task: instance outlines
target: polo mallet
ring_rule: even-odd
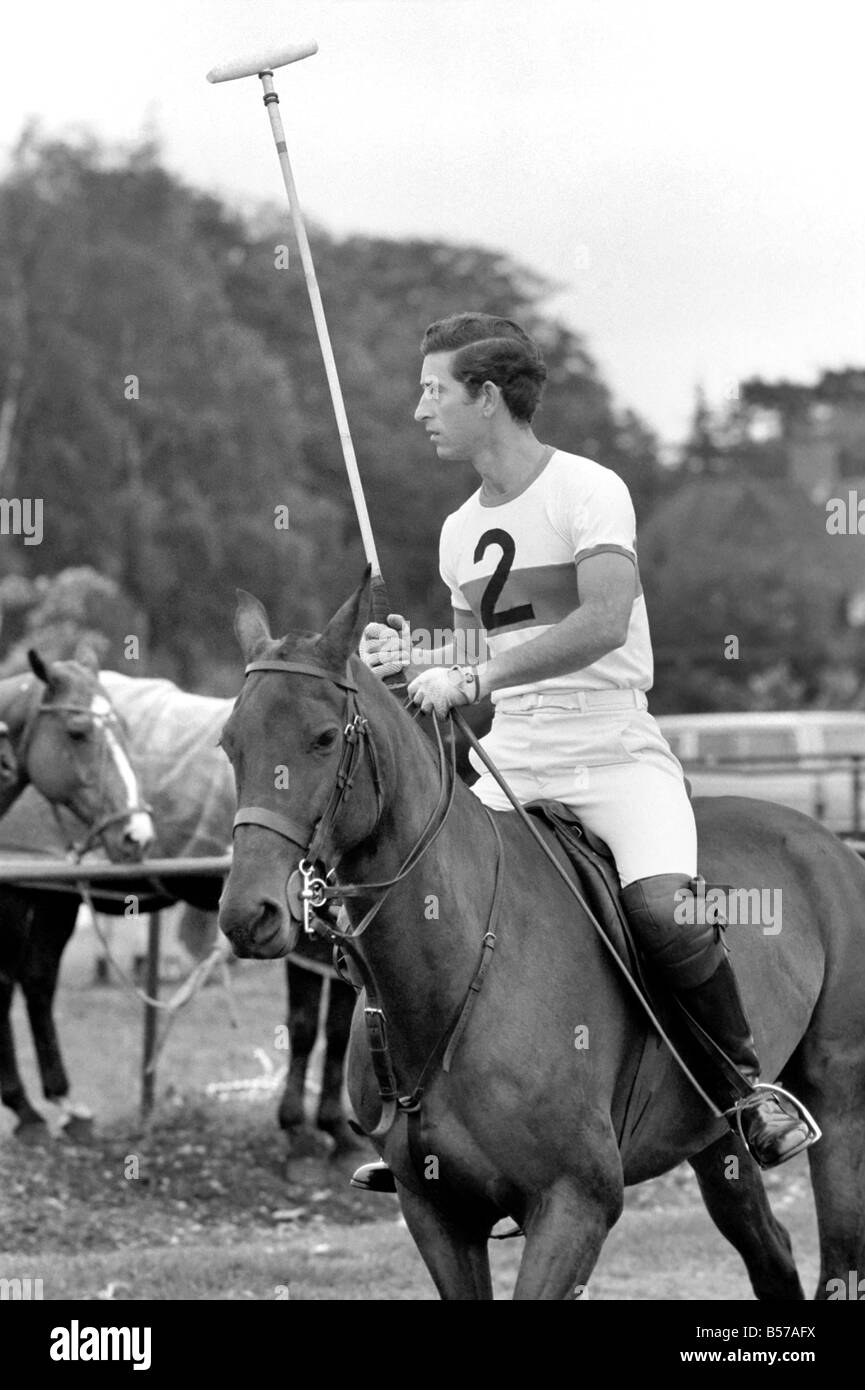
[[[323,359],[350,487],[356,511],[366,558],[371,567],[372,613],[375,621],[386,623],[390,605],[380,566],[355,454],[323,305],[290,162],[273,79],[274,70],[313,55],[318,51],[317,42],[310,40],[267,51],[258,51],[246,57],[218,65],[207,72],[207,81],[217,83],[256,75],[261,79],[266,107],[280,164],[319,343]]]

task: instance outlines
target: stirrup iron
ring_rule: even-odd
[[[756,1106],[764,1098],[762,1093],[768,1093],[785,1100],[794,1112],[789,1118],[796,1118],[805,1124],[809,1132],[808,1137],[789,1157],[794,1157],[798,1152],[802,1152],[822,1137],[822,1131],[813,1116],[801,1100],[779,1085],[765,1082],[757,1082],[752,1084],[748,1094],[739,1098],[730,1108],[724,1111],[725,1116],[735,1127],[744,1146],[750,1154],[751,1150],[743,1130],[742,1119],[743,1112]]]

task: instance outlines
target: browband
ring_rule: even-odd
[[[347,662],[345,676],[341,677],[310,664],[288,662],[276,660],[250,662],[246,665],[244,674],[247,675],[254,672],[261,671],[292,672],[329,680],[341,688],[353,691],[357,690],[356,683],[351,679]]]

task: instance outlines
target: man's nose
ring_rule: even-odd
[[[420,422],[429,417],[431,413],[430,406],[430,402],[422,396],[414,413],[414,421]]]

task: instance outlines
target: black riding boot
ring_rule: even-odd
[[[693,892],[693,881],[677,875],[659,875],[628,884],[621,896],[640,948],[694,1021],[722,1049],[751,1089],[744,1094],[719,1067],[708,1089],[718,1107],[724,1111],[735,1134],[740,1126],[750,1152],[761,1167],[768,1168],[783,1163],[808,1147],[817,1136],[805,1119],[788,1114],[774,1094],[759,1089],[760,1065],[731,964],[721,941],[720,925],[682,923],[675,918],[676,894],[685,888]]]
[[[387,1164],[381,1159],[361,1166],[355,1171],[349,1183],[353,1187],[370,1191],[396,1193],[396,1184],[392,1173]]]

